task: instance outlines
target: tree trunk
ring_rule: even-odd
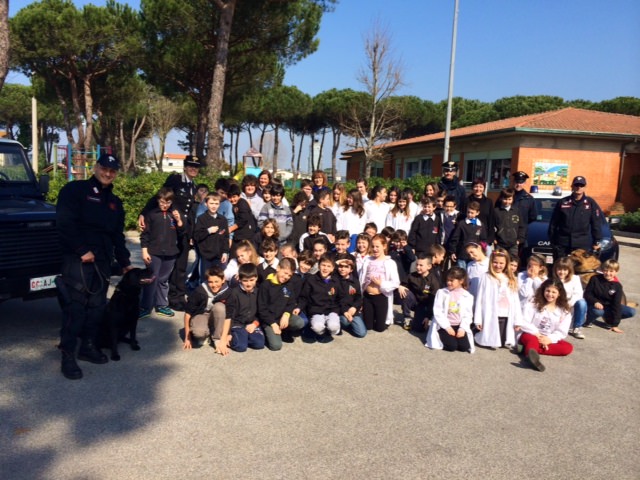
[[[208,147],[207,151],[206,164],[218,170],[221,169],[223,162],[221,155],[223,139],[222,133],[220,129],[220,122],[225,89],[225,79],[226,75],[229,50],[229,43],[233,18],[237,0],[214,0],[220,11],[220,17],[216,47],[216,60],[214,69],[211,96],[209,102],[208,125]]]
[[[275,125],[274,128],[275,131],[274,136],[274,157],[272,161],[272,169],[273,169],[272,173],[275,174],[277,171],[278,167],[279,133],[279,125]]]
[[[293,131],[289,129],[289,136],[291,148],[291,160],[292,170],[294,169],[296,157],[295,150],[295,135]]]
[[[337,129],[333,129],[332,158],[332,172],[334,180],[335,181],[337,174],[337,155],[339,148],[341,137],[341,133],[340,129],[335,128]]]
[[[195,156],[203,161],[206,166],[206,159],[204,155],[206,140],[207,126],[208,110],[207,106],[198,106],[198,116],[196,129],[195,136],[195,152],[190,152],[191,154],[195,153]]]
[[[118,130],[120,141],[120,159],[124,166],[123,171],[128,172],[131,168],[131,158],[125,160],[126,156],[126,152],[124,130],[124,121],[121,117],[118,121]]]
[[[2,89],[8,71],[9,63],[9,53],[10,47],[8,13],[9,7],[9,0],[0,0],[0,90]]]
[[[299,168],[301,161],[301,157],[304,140],[305,135],[303,133],[300,138],[300,144],[298,150],[297,164],[299,170]],[[311,167],[313,171],[313,167],[314,169],[313,161]]]
[[[318,157],[318,166],[320,166],[322,157],[323,151],[326,135],[326,127],[323,127],[321,132],[321,136],[319,152]],[[335,177],[336,176],[332,177],[335,178]]]

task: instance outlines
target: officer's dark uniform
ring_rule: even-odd
[[[602,213],[597,203],[591,198],[584,195],[581,200],[575,200],[572,195],[561,199],[556,205],[549,223],[548,235],[554,250],[554,258],[569,255],[573,250],[581,248],[589,250],[602,239],[601,224],[601,217]]]
[[[190,248],[190,238],[189,228],[178,231],[178,246],[179,252],[176,258],[173,270],[169,279],[170,288],[168,294],[169,306],[175,310],[184,310],[185,306],[186,282],[186,273]],[[197,189],[195,183],[184,174],[180,174],[176,173],[169,176],[166,180],[163,186],[171,188],[174,193],[174,198],[172,207],[181,213],[184,226],[188,224],[188,215],[195,201],[195,194]],[[201,166],[197,158],[189,155],[185,158],[184,165],[197,167]],[[154,197],[147,205],[142,213],[144,214],[147,210],[157,205],[157,201]]]
[[[124,228],[125,214],[121,200],[114,194],[112,185],[104,188],[94,175],[90,179],[70,182],[60,190],[57,205],[57,225],[63,253],[62,275],[57,283],[59,288],[59,299],[63,312],[63,320],[59,347],[63,356],[63,373],[69,378],[81,378],[82,374],[75,362],[75,349],[78,336],[82,339],[78,358],[95,363],[105,363],[109,360],[94,346],[106,305],[106,299],[111,271],[111,263],[114,255],[120,266],[124,268],[130,265],[130,254],[125,245]],[[81,256],[91,251],[95,257],[94,263],[82,263]],[[117,169],[120,163],[110,155],[111,160],[104,160],[109,167]],[[69,376],[69,370],[65,371],[65,360],[66,366],[76,371]]]

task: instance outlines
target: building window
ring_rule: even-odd
[[[420,161],[418,160],[412,160],[410,161],[405,161],[405,169],[403,178],[410,178],[419,173],[420,167]]]
[[[398,178],[402,178],[402,170],[403,168],[402,161],[398,160],[395,164],[395,177]]]
[[[421,159],[421,167],[420,171],[421,175],[430,177],[432,174],[432,160],[431,158]]]
[[[371,164],[370,171],[370,177],[376,177],[383,178],[383,163],[381,162],[374,162]]]
[[[510,186],[511,166],[511,159],[506,159],[492,159],[490,165],[489,188],[498,190]]]
[[[487,178],[487,159],[478,159],[476,160],[468,160],[465,167],[464,172],[464,182],[472,182],[477,178]]]

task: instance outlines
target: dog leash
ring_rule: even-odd
[[[99,269],[96,263],[92,262],[97,274],[99,281],[100,281],[98,289],[95,291],[91,291],[88,286],[84,275],[83,265],[84,264],[80,263],[80,274],[84,290],[90,295],[94,295],[98,293],[103,289],[104,285],[104,281],[105,279]]]

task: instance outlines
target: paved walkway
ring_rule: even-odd
[[[416,338],[395,325],[382,334],[372,333],[360,340],[345,334],[329,344],[286,344],[282,352],[251,351],[222,358],[207,347],[184,352],[179,335],[183,317],[142,320],[138,335],[143,350],[135,353],[122,346],[122,361],[99,365],[81,363],[86,377],[79,381],[68,381],[59,373],[59,354],[56,349],[60,313],[54,300],[28,302],[12,301],[0,304],[0,474],[9,480],[32,479],[251,479],[511,479],[521,476],[566,479],[640,479],[640,325],[637,318],[623,321],[624,336],[598,328],[589,329],[585,340],[570,339],[576,350],[566,358],[545,358],[546,373],[530,370],[511,351],[478,349],[475,355],[430,351]],[[640,249],[621,247],[622,279],[629,299],[640,300]]]

